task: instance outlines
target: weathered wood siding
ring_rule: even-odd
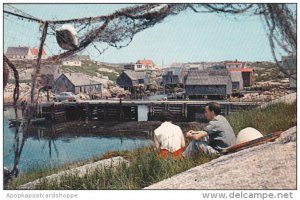
[[[74,92],[72,93],[79,94],[75,92],[75,87],[69,79],[63,74],[64,75],[62,75],[56,80],[54,88],[55,89],[55,93],[68,92]]]
[[[116,82],[118,86],[119,85],[121,87],[131,87],[133,86],[133,82],[132,81],[125,73],[121,73],[121,75],[117,78]]]
[[[76,86],[75,88],[75,92],[76,94],[80,93],[84,93],[88,94],[90,93],[92,94],[96,92],[101,92],[102,90],[102,85],[100,84],[96,85],[92,85]]]
[[[177,75],[163,75],[163,77],[162,81],[164,85],[172,85],[181,84],[183,83],[182,78],[180,79],[181,78]]]
[[[229,92],[230,88],[229,88],[225,85],[185,85],[186,95],[221,95],[226,96]]]

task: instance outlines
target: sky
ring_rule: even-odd
[[[166,18],[163,22],[141,32],[135,35],[132,42],[127,47],[120,49],[111,47],[100,55],[98,51],[93,47],[89,47],[80,54],[89,54],[93,59],[104,62],[121,63],[135,62],[140,59],[152,59],[158,65],[168,65],[172,63],[185,62],[206,62],[230,60],[251,61],[273,61],[266,30],[260,17],[254,16],[233,17],[214,14],[200,14],[189,11],[185,11],[178,15]],[[103,15],[109,14],[121,8],[129,6],[125,4],[14,4],[13,6],[33,16],[44,19],[65,19]],[[9,19],[4,18],[4,53],[8,46],[26,46],[37,47],[39,44],[39,25],[35,23],[22,21],[10,17]],[[48,54],[55,54],[59,48],[54,40],[48,40],[45,49]],[[101,44],[97,48],[102,49]]]

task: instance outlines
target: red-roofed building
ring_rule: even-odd
[[[135,63],[138,64],[140,64],[146,67],[144,68],[147,70],[154,70],[155,66],[154,62],[152,60],[148,60],[144,59],[145,60],[139,60]]]
[[[18,46],[20,47],[8,47],[6,54],[7,57],[12,60],[32,60],[37,59],[38,55],[38,49],[36,48],[24,47]],[[47,55],[45,51],[46,50],[43,50],[41,59],[47,59]]]
[[[31,56],[32,54],[32,59],[37,59],[39,50],[38,48],[30,48]],[[42,51],[42,55],[41,59],[47,59],[47,55],[44,49]]]

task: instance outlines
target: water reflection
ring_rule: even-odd
[[[143,138],[115,137],[88,135],[84,135],[81,133],[74,135],[74,133],[70,134],[65,127],[57,130],[57,126],[61,128],[61,125],[55,125],[45,123],[47,124],[42,124],[38,127],[31,127],[27,138],[24,138],[25,142],[19,162],[19,167],[21,172],[35,168],[53,167],[82,160],[90,159],[94,157],[98,157],[109,151],[120,150],[129,150],[149,145],[153,142],[149,139]],[[8,167],[12,169],[14,165],[15,156],[14,151],[14,146],[16,142],[15,137],[15,128],[9,128],[9,119],[14,118],[13,109],[9,109],[4,112],[4,166]]]

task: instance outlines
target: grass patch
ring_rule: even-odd
[[[61,177],[59,180],[48,182],[45,180],[39,185],[37,185],[35,189],[110,189],[140,189],[184,171],[193,167],[207,162],[213,159],[201,153],[195,160],[181,160],[170,158],[164,158],[166,159],[159,158],[156,151],[150,148],[142,148],[130,153],[132,158],[129,166],[123,164],[115,168],[110,168],[98,169],[85,175],[84,177],[79,177],[75,175]]]
[[[248,111],[240,111],[227,116],[227,118],[233,129],[236,134],[241,130],[247,127],[252,127],[260,131],[263,135],[277,131],[284,131],[291,127],[296,126],[297,120],[296,121],[297,113],[297,106],[296,101],[291,104],[280,103],[274,104],[265,108],[258,108]]]

